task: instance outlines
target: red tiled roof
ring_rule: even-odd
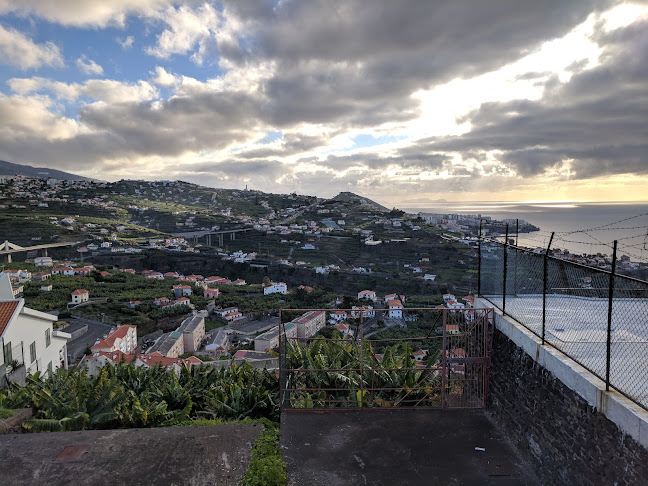
[[[0,336],[3,334],[9,322],[13,316],[19,303],[18,299],[17,301],[0,302]]]
[[[106,351],[101,351],[94,353],[100,356],[102,356],[107,358],[115,364],[121,362],[123,357],[125,363],[130,363],[136,356],[132,354],[125,354],[120,351],[116,350],[117,351],[104,352]]]
[[[108,347],[112,348],[117,338],[122,338],[126,336],[129,329],[137,327],[133,325],[124,325],[109,334],[105,339],[100,339],[98,343],[92,346],[91,349],[98,348],[96,349]]]
[[[87,290],[83,289],[76,289],[70,294],[75,295],[80,295],[84,294],[89,293]]]

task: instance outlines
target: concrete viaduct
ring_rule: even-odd
[[[7,262],[10,263],[13,261],[11,255],[15,253],[26,252],[37,250],[43,250],[43,256],[47,256],[47,249],[59,247],[72,246],[80,244],[81,242],[56,243],[40,245],[28,247],[22,247],[18,245],[11,243],[7,240],[5,240],[4,243],[0,244],[0,255],[7,255]]]
[[[233,228],[224,230],[210,231],[202,231],[178,233],[172,233],[172,236],[185,238],[187,240],[192,239],[195,243],[201,238],[205,237],[208,246],[212,246],[212,237],[218,237],[218,246],[223,247],[225,235],[229,235],[229,240],[234,241],[237,233],[244,233],[252,230],[252,228],[247,228]]]

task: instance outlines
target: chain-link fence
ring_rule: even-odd
[[[614,274],[610,272],[555,258],[544,251],[522,249],[496,240],[483,238],[480,242],[479,294],[542,339],[544,343],[554,346],[606,382],[606,387],[612,387],[644,408],[648,410],[648,282]]]

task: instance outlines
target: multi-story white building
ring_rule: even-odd
[[[50,374],[60,367],[67,368],[67,341],[72,338],[69,333],[53,330],[53,323],[57,320],[55,316],[25,307],[25,299],[13,299],[11,285],[7,276],[0,278],[0,342],[2,349],[0,356],[0,382],[4,381],[4,377],[10,372],[24,365],[25,372],[33,374],[37,371]]]
[[[200,348],[202,341],[205,336],[205,321],[204,317],[198,316],[190,316],[182,322],[181,326],[176,330],[183,334],[184,346],[185,352],[192,352],[196,351]]]
[[[53,261],[51,257],[37,257],[35,258],[34,259],[34,264],[37,266],[50,266],[50,268],[53,264]]]
[[[400,300],[393,299],[388,302],[389,308],[389,318],[399,319],[403,319],[403,306]]]
[[[126,354],[132,354],[135,350],[137,346],[137,333],[136,326],[132,325],[123,325],[116,328],[112,328],[108,334],[102,338],[97,340],[91,348],[91,352],[105,352],[120,351]]]
[[[326,325],[326,312],[321,310],[319,311],[311,311],[304,314],[298,318],[293,320],[292,323],[297,327],[297,337],[303,339],[312,336],[317,333],[320,329]]]

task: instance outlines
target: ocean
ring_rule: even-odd
[[[463,203],[433,202],[414,207],[401,209],[409,213],[427,212],[449,214],[479,214],[499,220],[508,219],[521,219],[540,228],[540,231],[519,235],[519,244],[532,247],[541,246],[546,248],[551,232],[556,232],[552,248],[564,248],[576,253],[594,254],[599,253],[612,255],[612,242],[618,239],[618,255],[629,255],[633,261],[648,262],[648,202],[485,202]]]

